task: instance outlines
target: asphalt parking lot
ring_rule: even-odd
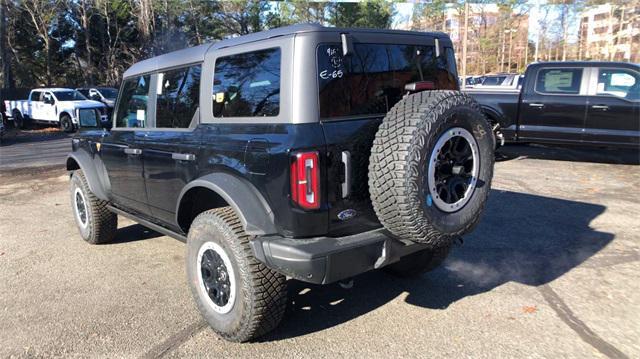
[[[365,357],[640,357],[640,172],[638,152],[517,145],[504,148],[499,155],[488,208],[480,226],[457,247],[442,267],[418,279],[398,279],[382,272],[371,272],[355,278],[351,290],[334,284],[324,287],[289,281],[289,307],[281,327],[256,343],[232,344],[219,339],[201,320],[187,286],[184,265],[185,245],[121,218],[115,243],[91,247],[80,239],[72,217],[67,191],[68,176],[61,167],[1,168],[0,184],[0,357],[22,356],[179,357]]]

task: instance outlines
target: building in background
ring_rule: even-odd
[[[580,19],[579,45],[578,58],[583,59],[627,61],[636,63],[640,62],[640,7],[637,3],[633,5],[623,4],[605,4],[588,8],[582,12]]]

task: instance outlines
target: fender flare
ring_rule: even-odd
[[[510,124],[505,120],[504,116],[493,108],[488,106],[482,106],[481,104],[481,109],[484,113],[489,119],[494,119],[499,123],[501,128],[508,127]]]
[[[274,215],[270,207],[264,198],[252,184],[231,174],[223,172],[217,172],[203,176],[188,183],[182,190],[178,198],[175,214],[177,224],[183,198],[188,191],[195,188],[205,188],[214,192],[224,199],[234,210],[238,216],[246,233],[252,235],[265,235],[277,233],[274,222]]]
[[[78,151],[67,154],[66,167],[69,172],[77,169],[81,169],[88,183],[89,188],[95,196],[102,200],[108,201],[107,192],[104,185],[101,180],[93,160],[90,155],[82,151]],[[74,161],[78,165],[74,166]]]

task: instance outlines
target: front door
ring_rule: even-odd
[[[43,96],[43,100],[41,104],[42,107],[41,112],[39,119],[50,121],[54,121],[58,120],[56,112],[56,106],[55,102],[56,100],[52,93],[47,91]]]
[[[634,70],[618,68],[614,69],[599,68],[594,92],[589,97],[589,103],[585,128],[584,141],[594,144],[607,144],[637,147],[640,143],[640,74]]]
[[[528,87],[522,99],[519,118],[519,140],[530,140],[556,142],[572,142],[579,143],[582,139],[582,134],[585,120],[587,101],[587,97],[581,88],[583,73],[583,68],[540,68],[535,76],[535,83]]]
[[[175,215],[178,197],[186,184],[196,178],[198,171],[196,160],[199,154],[200,142],[200,134],[196,129],[199,119],[199,101],[201,65],[192,65],[188,67],[169,70],[154,75],[157,82],[155,120],[145,140],[144,151],[144,167],[147,198],[153,216],[170,226],[177,227]]]
[[[145,128],[148,124],[147,118],[149,117],[148,109],[152,107],[148,105],[150,82],[150,75],[145,75],[124,80],[116,114],[114,127],[102,140],[99,152],[109,177],[111,200],[117,205],[142,214],[150,214],[146,195],[143,168],[144,159],[143,146],[146,133]]]

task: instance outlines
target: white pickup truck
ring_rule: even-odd
[[[32,89],[27,100],[14,100],[5,102],[7,116],[12,117],[15,122],[16,126],[23,128],[29,121],[38,123],[57,124],[66,132],[72,132],[77,128],[79,123],[107,123],[107,109],[105,105],[98,101],[89,100],[79,92],[75,90],[66,88],[40,88],[42,89]]]

